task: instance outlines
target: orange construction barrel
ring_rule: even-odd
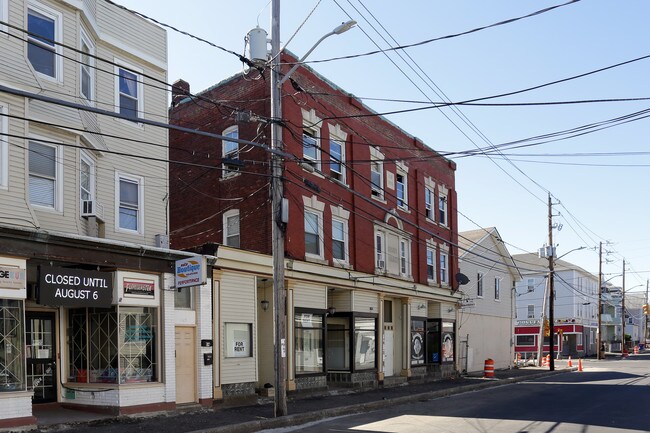
[[[484,370],[484,377],[487,378],[494,378],[494,361],[491,359],[487,359],[486,361],[485,359]]]

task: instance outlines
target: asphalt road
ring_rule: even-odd
[[[392,407],[378,411],[336,418],[295,427],[270,430],[265,432],[318,432],[429,433],[566,433],[604,433],[650,431],[650,353],[623,360],[584,361],[585,371],[561,374],[534,381],[529,381],[436,399]]]

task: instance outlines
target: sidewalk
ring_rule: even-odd
[[[550,372],[548,368],[530,367],[508,370],[496,370],[494,379],[485,379],[478,373],[458,378],[424,383],[411,383],[400,386],[364,391],[358,391],[347,389],[336,389],[308,396],[297,394],[288,396],[288,416],[273,418],[273,399],[262,399],[256,405],[232,407],[217,403],[210,409],[197,408],[147,415],[96,419],[92,421],[77,419],[71,414],[68,422],[60,423],[60,418],[48,420],[46,415],[39,418],[38,432],[66,431],[72,433],[117,433],[125,430],[145,432],[168,433],[186,433],[190,432],[211,433],[247,433],[266,429],[292,426],[331,417],[375,410],[394,405],[430,399],[533,379],[574,370],[566,367],[566,362],[558,363],[554,372]]]

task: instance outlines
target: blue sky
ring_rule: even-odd
[[[648,142],[650,120],[643,118],[569,139],[503,151],[504,155],[461,157],[449,156],[457,162],[456,182],[460,231],[496,226],[512,254],[535,251],[547,241],[547,192],[553,195],[555,221],[563,227],[553,232],[559,255],[582,246],[593,248],[570,253],[563,258],[596,274],[598,266],[597,244],[609,241],[603,273],[620,285],[623,257],[627,262],[626,287],[636,291],[644,289],[650,274],[649,234],[647,226],[650,162]],[[446,99],[456,102],[516,91],[575,76],[648,55],[650,1],[581,0],[532,17],[453,38],[445,39],[400,51],[409,64],[394,53],[310,64],[315,70],[346,91],[358,97],[428,102]],[[353,0],[283,0],[281,4],[281,42],[300,57],[323,35],[351,17],[360,25],[344,34],[327,39],[309,56],[311,61],[370,52],[388,46],[383,37],[395,45],[404,45],[463,32],[532,13],[564,2],[507,0],[469,1],[408,0],[401,2],[376,2]],[[389,119],[439,152],[462,152],[606,121],[650,108],[650,100],[538,106],[466,106],[459,108],[463,118],[448,108],[390,115]],[[116,0],[123,5],[236,52],[244,53],[244,35],[257,25],[269,31],[270,3],[266,0],[232,1],[186,0],[182,7],[170,0]],[[650,98],[650,58],[572,80],[507,97],[481,101],[493,103],[515,103]],[[237,57],[169,30],[169,82],[182,78],[190,83],[195,93],[243,70]],[[378,112],[415,108],[423,104],[364,99],[365,103]]]

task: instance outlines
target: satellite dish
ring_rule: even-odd
[[[459,285],[464,285],[468,284],[470,280],[469,279],[467,276],[459,272],[455,276],[455,278]]]

